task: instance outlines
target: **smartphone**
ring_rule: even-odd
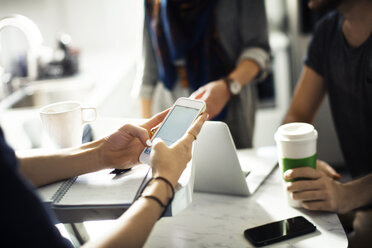
[[[158,137],[160,138],[169,146],[182,137],[190,126],[200,114],[204,112],[206,107],[205,102],[201,100],[197,100],[181,97],[176,101],[167,115],[153,136],[152,140]],[[150,164],[150,159],[151,147],[146,147],[140,155],[139,159],[141,163]]]
[[[299,236],[305,234],[313,232],[316,230],[316,226],[315,226],[302,216],[298,216],[291,218],[287,219],[270,223],[263,225],[251,228],[245,230],[244,233],[245,238],[251,242],[255,246],[259,247],[267,245]]]

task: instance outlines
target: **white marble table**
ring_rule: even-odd
[[[308,211],[303,209],[295,209],[288,206],[284,197],[283,189],[280,180],[279,168],[276,168],[254,195],[247,197],[240,197],[201,193],[194,193],[193,200],[190,206],[174,217],[162,218],[156,225],[149,238],[146,243],[145,247],[239,247],[254,247],[243,237],[243,231],[247,228],[266,223],[300,215],[304,216],[317,227],[317,232],[268,246],[269,247],[347,247],[348,243],[347,238],[336,214],[321,212]]]
[[[285,199],[278,168],[273,171],[273,172],[253,195],[248,197],[240,197],[223,195],[200,193],[194,193],[192,203],[185,209],[173,217],[165,217],[158,221],[144,247],[235,247],[254,247],[243,237],[243,231],[248,228],[274,221],[280,220],[299,215],[303,215],[317,227],[317,232],[269,246],[271,247],[347,247],[347,239],[342,227],[336,214],[317,212],[295,209],[288,206]],[[96,138],[102,137],[110,133],[125,123],[129,121],[125,119],[117,118],[110,119],[106,118],[95,121],[92,126]],[[135,123],[139,120],[131,120]]]

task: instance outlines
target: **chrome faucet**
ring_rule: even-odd
[[[38,58],[40,54],[40,51],[42,47],[43,39],[40,31],[36,24],[33,21],[26,17],[21,15],[11,15],[0,20],[0,32],[5,28],[10,27],[14,27],[20,30],[25,36],[29,46],[29,48],[27,51],[27,80],[35,80],[38,76]],[[1,52],[1,45],[0,47],[0,54]]]

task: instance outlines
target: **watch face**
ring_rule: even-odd
[[[232,81],[234,82],[231,82],[230,86],[230,90],[233,95],[235,95],[239,94],[241,90],[241,85],[236,81]]]

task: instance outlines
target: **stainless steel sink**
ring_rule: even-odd
[[[0,106],[0,110],[6,110],[24,108],[38,108],[45,105],[56,102],[61,101],[67,101],[72,100],[84,102],[85,99],[93,88],[94,84],[85,80],[77,79],[60,79],[56,80],[35,81],[30,83],[25,87],[21,88],[5,99],[1,102]]]

